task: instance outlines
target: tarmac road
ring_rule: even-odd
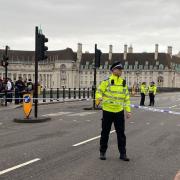
[[[80,102],[71,102],[39,106],[39,116],[49,116],[53,120],[42,123],[24,123],[16,123],[11,120],[22,115],[22,109],[3,109],[0,113],[0,179],[3,180],[95,180],[172,180],[176,173],[180,168],[180,115],[176,115],[163,112],[154,112],[150,110],[132,108],[133,114],[131,119],[126,120],[127,151],[128,157],[132,160],[128,162],[119,161],[119,155],[117,145],[116,135],[113,126],[110,138],[106,161],[99,160],[99,137],[101,129],[101,111],[87,111],[82,109],[85,107],[91,107],[92,101],[84,101]],[[168,93],[156,95],[156,103],[155,108],[180,112],[180,93]],[[132,104],[139,104],[139,97],[131,98]],[[149,104],[147,99],[146,105]]]

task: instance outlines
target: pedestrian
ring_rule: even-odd
[[[149,88],[148,86],[149,97],[150,101],[149,106],[154,106],[155,100],[154,101],[155,97],[155,96],[157,88],[154,82],[152,81],[150,84]]]
[[[7,102],[12,103],[12,96],[13,98],[12,93],[13,88],[11,79],[9,78],[7,78],[7,83],[6,87],[7,95],[7,101],[6,99]]]
[[[34,88],[34,86],[31,79],[29,77],[27,84],[26,91],[30,93],[32,93]]]
[[[20,78],[15,82],[15,104],[18,104],[23,102],[23,94],[25,90],[25,85],[23,81],[22,82],[22,77],[18,77]]]
[[[146,88],[146,82],[143,82],[140,87],[141,98],[140,105],[140,106],[144,106],[145,104],[144,105],[146,93],[147,89]]]
[[[126,118],[130,118],[131,116],[130,100],[128,88],[126,84],[126,82],[121,76],[123,68],[122,64],[119,62],[113,63],[110,69],[112,73],[110,76],[101,82],[96,92],[96,98],[97,102],[101,102],[102,104],[102,111],[103,109],[102,116],[102,128],[100,142],[100,159],[102,160],[106,160],[106,151],[108,147],[108,143],[109,135],[111,128],[113,122],[117,135],[119,154],[120,152],[120,159],[125,161],[129,161],[129,159],[126,154],[126,145],[125,126],[124,109],[126,112]]]

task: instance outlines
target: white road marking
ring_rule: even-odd
[[[72,120],[75,122],[77,122],[77,120]]]
[[[136,123],[132,121],[131,121],[130,123]]]
[[[81,142],[73,145],[75,147],[86,143],[94,140],[100,138],[100,135],[95,137]],[[109,132],[111,133],[116,132],[114,131],[116,130],[112,130],[112,131]]]
[[[1,175],[14,170],[20,168],[29,164],[31,164],[35,162],[40,160],[41,159],[38,158],[34,159],[24,163],[18,165],[7,169],[2,171],[0,171],[0,175]]]
[[[58,113],[53,113],[42,115],[43,116],[51,116],[52,117],[57,116],[64,115],[72,113],[73,112],[56,112]]]
[[[80,112],[82,113],[77,113],[66,115],[69,116],[84,116],[92,114],[95,114],[97,112]]]
[[[148,122],[145,124],[149,125],[151,123]]]
[[[4,124],[0,122],[0,125]]]

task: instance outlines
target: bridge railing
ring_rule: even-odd
[[[92,89],[93,88],[65,88],[59,89],[61,88],[52,89],[54,88],[46,89],[45,88],[38,91],[38,101],[41,102],[48,102],[59,101],[63,101],[69,99],[69,100],[76,99],[91,99],[93,94]],[[7,97],[5,97],[5,92],[1,92],[0,95],[0,104],[3,105],[5,104],[5,101],[12,103],[18,104],[22,102],[23,98],[23,94],[24,94],[28,93],[26,91],[22,91],[20,92],[16,90],[14,91],[8,91],[7,93]],[[33,93],[32,91],[32,95],[33,97]]]

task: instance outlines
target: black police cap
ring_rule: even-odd
[[[110,68],[111,72],[113,69],[123,69],[123,64],[122,66],[121,62],[115,62],[115,64],[114,62]]]

